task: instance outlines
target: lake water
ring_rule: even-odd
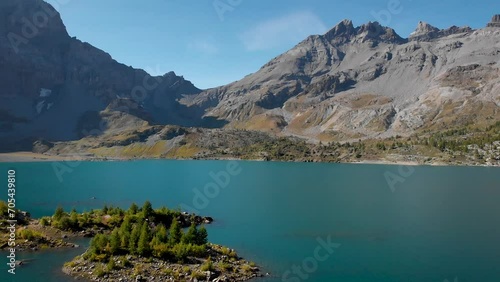
[[[18,183],[16,200],[19,208],[30,211],[34,217],[51,215],[58,204],[81,211],[101,207],[105,203],[127,208],[133,202],[141,204],[148,199],[157,207],[162,205],[198,210],[200,214],[214,217],[216,221],[208,228],[210,241],[236,249],[240,255],[255,262],[272,275],[256,281],[378,282],[405,281],[463,282],[467,281],[500,282],[500,169],[467,167],[418,167],[401,169],[397,166],[370,165],[325,164],[245,162],[149,160],[124,162],[40,163],[0,164],[0,172],[6,175],[8,169],[16,169]],[[59,273],[62,263],[84,250],[71,250],[70,252],[52,251],[22,256],[36,258],[29,265],[17,269],[16,277],[6,273],[5,262],[0,263],[0,281],[72,281]],[[212,179],[211,172],[220,176],[219,181]],[[8,261],[3,253],[0,260]]]

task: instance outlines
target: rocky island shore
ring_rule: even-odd
[[[91,261],[85,258],[85,254],[77,257],[64,265],[63,270],[66,274],[79,278],[94,281],[212,281],[217,282],[228,281],[246,281],[262,275],[254,263],[248,262],[237,256],[234,250],[219,245],[207,244],[206,251],[209,256],[208,258],[202,258],[190,257],[186,261],[182,262],[169,261],[152,257],[145,257],[129,255],[116,256],[109,258],[108,262]]]
[[[235,250],[222,246],[209,243],[207,231],[203,225],[212,223],[213,219],[166,208],[153,209],[150,202],[145,202],[141,209],[133,203],[127,211],[117,207],[107,207],[78,214],[74,209],[68,213],[61,207],[57,208],[53,216],[33,220],[27,212],[16,211],[17,228],[15,232],[16,236],[16,251],[34,251],[50,248],[70,248],[79,246],[70,242],[72,238],[83,237],[91,237],[90,247],[82,254],[63,265],[63,272],[75,278],[92,281],[243,281],[262,276],[259,269],[253,262],[249,262],[238,256]],[[7,227],[7,206],[5,202],[0,202],[0,249],[8,248],[9,231]]]

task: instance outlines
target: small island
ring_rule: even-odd
[[[16,217],[18,224],[16,232],[16,247],[18,251],[23,250],[36,251],[40,249],[51,248],[78,247],[67,240],[77,237],[91,237],[90,246],[83,254],[64,264],[63,272],[73,277],[92,281],[245,281],[262,275],[256,265],[239,257],[234,250],[208,242],[208,233],[203,225],[211,223],[213,219],[166,208],[154,209],[147,200],[141,208],[133,203],[127,211],[117,207],[104,207],[103,209],[80,213],[74,210],[68,213],[61,207],[57,208],[53,216],[31,219],[29,213],[16,210]],[[7,213],[5,202],[0,202],[0,248],[8,248]]]

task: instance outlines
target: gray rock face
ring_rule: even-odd
[[[28,140],[32,138],[45,138],[49,140],[69,140],[81,137],[78,126],[89,113],[98,113],[104,110],[117,99],[133,99],[141,108],[124,106],[115,109],[143,119],[145,110],[149,118],[156,123],[167,123],[185,125],[191,125],[197,123],[182,116],[182,107],[175,100],[184,94],[195,94],[201,92],[188,81],[172,72],[156,77],[151,77],[143,70],[126,66],[117,62],[107,53],[87,43],[69,36],[58,12],[49,4],[40,0],[1,0],[0,5],[0,94],[0,115],[2,119],[0,125],[0,143],[4,140]],[[100,125],[94,131],[106,131],[106,125]]]
[[[443,37],[445,37],[450,35],[470,32],[473,30],[469,27],[461,27],[453,26],[447,29],[442,30],[435,27],[427,23],[423,22],[419,22],[417,28],[409,37],[409,41],[430,41]]]
[[[431,40],[437,38],[439,35],[440,29],[437,28],[427,23],[423,22],[419,22],[416,30],[410,35],[409,39],[412,40]]]
[[[500,29],[489,28],[473,30],[468,27],[453,27],[441,30],[421,21],[408,40],[401,37],[392,29],[373,21],[355,28],[351,20],[344,20],[325,34],[310,36],[288,51],[265,64],[259,71],[231,84],[203,91],[199,90],[190,82],[172,72],[152,78],[145,71],[120,64],[105,52],[69,36],[59,15],[51,5],[39,0],[1,0],[0,5],[0,139],[1,149],[14,150],[10,145],[32,146],[34,140],[62,141],[111,132],[118,134],[129,128],[139,128],[147,124],[169,124],[185,126],[243,128],[316,139],[340,136],[344,139],[370,137],[387,137],[397,135],[408,135],[421,128],[449,128],[500,119]],[[40,12],[48,17],[48,21],[27,34],[28,26],[24,19],[32,19]],[[496,15],[488,27],[500,27],[500,15]],[[37,148],[42,151],[48,148],[48,144],[37,144]]]
[[[353,36],[357,33],[356,29],[355,29],[351,20],[344,20],[341,22],[329,31],[324,35],[325,39],[329,41],[336,40],[337,43],[344,43],[346,42]]]
[[[493,17],[490,23],[488,23],[487,27],[500,27],[500,14],[498,14],[494,16]]]
[[[290,50],[267,63],[259,71],[231,84],[209,90],[180,101],[187,106],[194,106],[205,110],[205,116],[227,121],[229,126],[248,128],[315,139],[341,135],[344,141],[350,136],[383,138],[396,135],[408,135],[419,129],[433,127],[451,128],[482,120],[500,119],[500,85],[498,57],[500,53],[500,30],[473,30],[468,27],[453,27],[442,30],[422,22],[408,40],[400,37],[391,29],[373,22],[355,28],[351,21],[345,19],[324,35],[310,36]],[[489,109],[485,111],[476,111],[480,108]]]
[[[400,37],[393,29],[386,27],[381,26],[378,22],[370,22],[359,27],[354,27],[351,20],[344,20],[338,24],[324,35],[322,38],[326,40],[335,45],[345,44],[346,43],[356,41],[362,41],[373,40],[385,42],[398,43],[406,41]]]

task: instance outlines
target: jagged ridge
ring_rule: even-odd
[[[479,123],[484,122],[492,116],[498,118],[499,92],[498,76],[485,74],[498,73],[499,31],[474,30],[468,27],[452,27],[442,30],[423,22],[419,23],[416,31],[407,39],[400,37],[393,29],[371,22],[357,27],[349,20],[343,20],[324,35],[312,35],[287,52],[275,58],[263,66],[259,71],[231,84],[206,91],[194,97],[181,100],[185,105],[205,108],[205,115],[229,122],[228,127],[258,129],[275,133],[297,135],[317,139],[342,139],[406,135],[421,129],[459,126],[475,121]],[[488,110],[477,115],[474,110],[481,107]],[[465,69],[457,74],[454,70],[461,67]],[[477,64],[473,70],[469,70],[468,65]]]
[[[0,142],[10,141],[14,144],[25,144],[19,140],[26,139],[29,147],[34,138],[47,138],[53,141],[76,139],[89,135],[116,134],[120,132],[136,131],[151,124],[169,124],[189,126],[238,128],[267,131],[274,134],[299,136],[319,140],[340,140],[407,135],[426,129],[436,130],[475,123],[480,124],[499,119],[500,92],[498,59],[500,42],[500,16],[495,16],[485,29],[473,30],[468,27],[453,27],[442,30],[421,21],[407,40],[390,28],[373,21],[354,28],[351,20],[344,20],[323,35],[310,36],[290,50],[267,63],[258,71],[236,82],[202,92],[191,83],[173,72],[157,77],[150,77],[145,71],[120,64],[105,52],[69,36],[57,12],[46,2],[35,0],[4,0],[0,5],[0,60],[3,64],[0,97],[5,101],[0,106]],[[11,34],[22,34],[24,25],[23,20],[40,11],[51,15],[51,20],[29,40],[29,44],[18,41],[13,49]],[[141,93],[136,87],[148,88]]]

